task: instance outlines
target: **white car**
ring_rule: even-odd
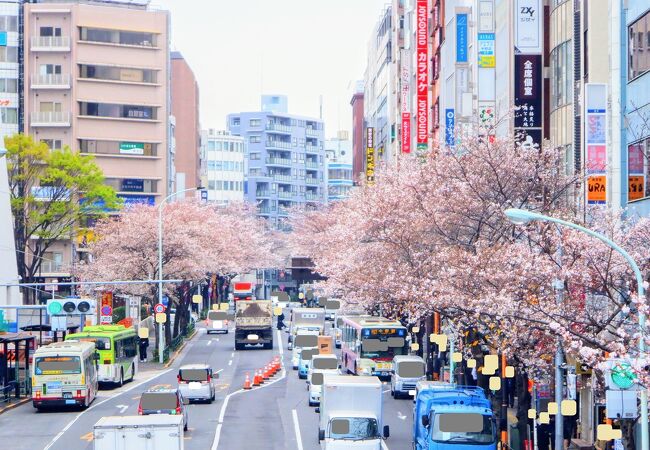
[[[426,380],[426,368],[424,360],[421,357],[413,355],[396,355],[393,359],[391,374],[391,394],[394,398],[398,398],[402,396],[410,396],[409,392],[416,390],[418,382]]]
[[[323,377],[327,374],[340,374],[337,355],[331,354],[325,354],[323,355],[313,355],[311,363],[308,372],[308,377],[307,381],[309,394],[309,406],[318,406],[320,403],[320,399],[322,391]]]
[[[213,332],[219,333],[223,333],[228,334],[229,330],[228,329],[229,325],[228,314],[226,311],[209,311],[205,322],[206,328],[206,334],[209,334]]]

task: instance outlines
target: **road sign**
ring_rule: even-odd
[[[111,306],[106,305],[101,307],[101,315],[104,316],[108,316],[112,315],[113,310]]]
[[[158,314],[163,313],[164,313],[166,309],[165,305],[159,303],[154,306],[154,312]]]
[[[101,316],[100,317],[100,324],[112,324],[112,315],[103,315]]]
[[[166,314],[162,313],[157,313],[155,316],[155,321],[158,323],[165,323],[166,321]]]

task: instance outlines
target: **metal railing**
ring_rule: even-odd
[[[318,130],[311,128],[306,128],[306,135],[309,136],[313,136],[315,137],[319,135],[319,130]]]
[[[305,194],[305,199],[308,200],[319,200],[320,198],[318,194]]]
[[[70,126],[71,122],[71,112],[33,112],[31,115],[31,126]]]
[[[271,197],[272,194],[271,191],[266,190],[264,191],[257,191],[256,193],[256,197]]]
[[[307,160],[305,161],[305,165],[307,168],[311,168],[318,169],[319,167],[319,163],[317,162]]]
[[[266,147],[275,148],[287,149],[291,149],[291,142],[287,142],[278,140],[271,140],[271,139],[266,141]]]
[[[277,131],[285,133],[291,133],[291,126],[271,122],[267,124],[266,129],[268,131]]]
[[[31,50],[70,50],[70,43],[71,41],[69,36],[33,36],[31,39]]]
[[[314,145],[310,145],[308,144],[306,145],[305,146],[305,151],[311,153],[320,153],[321,151],[320,147]]]
[[[280,198],[287,199],[291,199],[295,195],[293,192],[289,191],[278,191],[278,197]]]
[[[32,76],[32,87],[44,86],[53,87],[62,87],[69,88],[71,84],[71,78],[69,74],[36,74]]]
[[[287,175],[275,174],[271,176],[273,177],[273,179],[277,181],[283,181],[290,182],[292,179],[291,175]]]
[[[282,158],[270,157],[266,159],[266,164],[271,165],[291,166],[291,159]]]
[[[305,183],[307,184],[314,185],[318,185],[320,182],[317,178],[313,177],[305,177]]]

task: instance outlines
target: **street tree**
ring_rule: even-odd
[[[37,142],[31,136],[17,134],[5,138],[7,165],[18,267],[22,283],[33,283],[40,272],[47,253],[57,241],[75,238],[75,231],[89,220],[105,216],[107,210],[117,209],[122,204],[113,189],[105,184],[102,171],[95,163],[93,157],[79,154],[66,147],[60,150],[52,150],[42,141]],[[29,289],[23,292],[27,303],[35,303],[34,290]]]

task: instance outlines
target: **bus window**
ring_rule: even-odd
[[[35,363],[35,375],[41,375],[66,374],[81,374],[81,362],[79,356],[57,356],[55,357],[37,357]]]

